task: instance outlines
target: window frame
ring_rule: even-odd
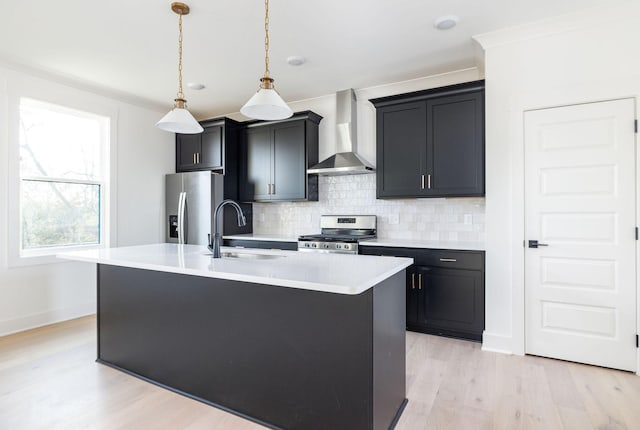
[[[118,116],[117,104],[96,102],[96,96],[85,92],[62,86],[52,85],[40,82],[24,82],[24,85],[17,85],[7,95],[7,124],[9,148],[8,218],[9,222],[8,235],[8,266],[13,267],[66,262],[55,257],[59,252],[105,248],[115,245],[116,231],[114,223],[116,212],[115,198],[116,146],[116,136]],[[46,108],[52,107],[59,112],[65,112],[92,117],[103,117],[108,123],[103,128],[101,147],[101,181],[33,176],[21,177],[20,166],[20,107],[23,99],[28,99],[30,104],[41,105]],[[23,179],[31,179],[70,183],[100,185],[100,244],[91,244],[55,246],[22,252],[22,238],[21,189]]]

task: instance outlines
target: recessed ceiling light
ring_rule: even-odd
[[[195,90],[201,90],[205,88],[205,85],[200,83],[199,83],[189,82],[191,83],[187,83],[187,85],[190,89]]]
[[[436,19],[433,26],[440,30],[446,30],[455,27],[459,20],[458,16],[452,15],[445,15],[447,16],[442,16]]]
[[[289,56],[286,60],[289,65],[294,66],[299,66],[305,63],[306,61],[307,60],[303,57],[299,56]]]

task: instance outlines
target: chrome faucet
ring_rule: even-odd
[[[218,204],[214,211],[213,218],[214,227],[213,242],[211,240],[211,236],[209,236],[209,240],[208,249],[213,252],[213,258],[221,258],[220,249],[221,239],[221,235],[218,231],[218,215],[220,211],[224,206],[228,204],[232,205],[235,209],[237,213],[238,219],[238,226],[246,226],[246,219],[241,208],[238,203],[230,199],[227,199]]]

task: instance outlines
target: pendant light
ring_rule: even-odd
[[[264,75],[260,80],[260,85],[258,90],[240,110],[242,114],[250,118],[265,120],[278,120],[288,118],[292,116],[293,112],[276,91],[274,85],[274,79],[269,76],[269,0],[265,0],[265,19],[264,23],[265,31],[265,71]]]
[[[156,124],[157,127],[163,130],[176,133],[189,134],[194,134],[203,132],[203,128],[191,114],[187,109],[186,100],[183,93],[182,72],[182,16],[189,14],[190,10],[187,4],[177,2],[173,2],[171,6],[172,11],[179,15],[179,57],[178,74],[179,88],[173,109],[160,120]]]

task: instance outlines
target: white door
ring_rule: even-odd
[[[635,167],[634,98],[576,105],[525,112],[525,333],[525,353],[632,371],[636,371],[636,294]],[[537,240],[542,246],[530,247],[530,240]]]

